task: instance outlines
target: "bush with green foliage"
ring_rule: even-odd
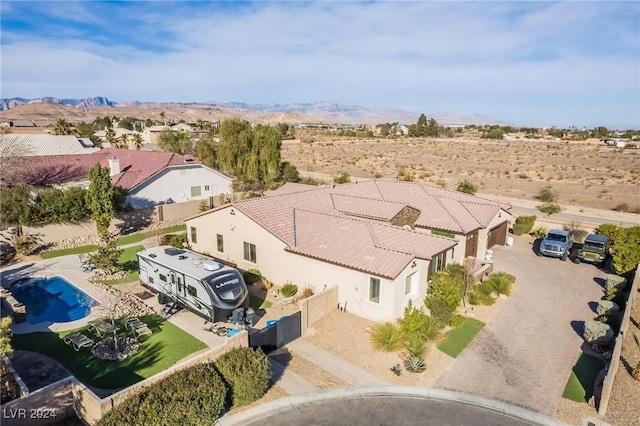
[[[450,320],[448,325],[453,328],[455,328],[461,326],[464,322],[466,318],[466,317],[462,315],[456,314]]]
[[[187,238],[186,234],[167,234],[160,237],[160,245],[170,245],[177,248],[184,248],[184,244],[187,243]]]
[[[405,359],[404,363],[406,370],[412,373],[419,373],[423,372],[426,368],[425,360],[422,355],[415,355],[411,354]]]
[[[305,299],[314,295],[315,293],[315,287],[313,286],[307,285],[303,287],[301,292],[299,296],[301,300],[302,299]]]
[[[424,303],[431,310],[431,316],[438,324],[440,328],[446,326],[460,304],[465,290],[465,269],[460,265],[454,264],[448,266],[444,269],[435,273],[427,291],[427,296]]]
[[[585,321],[583,337],[587,343],[593,344],[606,345],[610,343],[614,338],[614,332],[611,326],[602,322],[590,320],[591,321]]]
[[[246,284],[248,285],[252,285],[259,281],[262,277],[261,272],[257,269],[253,268],[246,271],[243,274],[243,278]]]
[[[621,227],[611,224],[603,224],[598,227],[597,232],[602,235],[609,237],[611,244],[611,250],[612,264],[613,268],[618,275],[625,275],[633,271],[640,262],[640,226],[628,227],[629,228]]]
[[[266,355],[259,349],[254,349],[246,347],[241,347],[224,354],[214,362],[216,368],[229,388],[232,403],[234,407],[240,407],[251,403],[259,399],[266,393],[271,375],[271,369]]]
[[[544,203],[552,203],[557,201],[559,197],[558,191],[554,189],[549,185],[540,189],[538,193],[535,198]]]
[[[113,235],[107,232],[101,234],[102,243],[98,250],[89,256],[91,262],[104,271],[108,273],[112,273],[119,270],[122,270],[123,266],[119,264],[118,259],[124,250],[116,247],[116,240]]]
[[[515,278],[514,276],[503,271],[500,271],[495,273],[491,274],[484,284],[485,285],[490,288],[492,292],[499,295],[501,294],[507,296],[511,295],[511,287],[515,282]]]
[[[425,339],[421,336],[417,334],[413,334],[404,338],[403,343],[404,348],[408,351],[410,355],[415,356],[421,356],[425,354],[426,350],[426,343]]]
[[[477,186],[465,179],[465,180],[458,182],[457,187],[457,191],[469,194],[475,194],[477,191]]]
[[[381,351],[390,352],[397,350],[401,347],[401,335],[399,327],[391,322],[387,322],[375,325],[370,335],[370,340],[374,348]]]
[[[468,300],[471,305],[479,305],[490,306],[494,304],[496,300],[492,297],[493,289],[485,283],[482,283],[471,286],[468,291]]]
[[[284,284],[280,290],[280,294],[281,293],[283,297],[293,297],[298,291],[298,286],[290,282],[288,282]]]
[[[334,183],[339,184],[349,183],[350,181],[350,177],[348,173],[344,171],[341,171],[337,173],[339,174],[334,175],[333,180]]]
[[[563,209],[559,204],[552,202],[549,202],[536,206],[536,209],[543,213],[548,217],[554,214],[560,213]]]
[[[517,217],[514,223],[513,227],[513,231],[515,235],[520,236],[518,235],[528,234],[532,229],[537,217],[534,215],[530,216],[521,216]]]
[[[212,363],[198,365],[179,371],[164,379],[144,389],[109,411],[95,425],[99,426],[143,425],[147,426],[180,425],[197,425],[210,424],[219,418],[224,407],[228,389]]]
[[[542,227],[537,227],[530,232],[530,235],[534,236],[536,238],[544,238],[546,235],[548,231],[546,228]]]

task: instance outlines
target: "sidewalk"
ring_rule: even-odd
[[[291,395],[316,391],[320,389],[319,387],[311,383],[296,373],[292,371],[273,359],[269,358],[269,362],[272,370],[272,375],[271,382],[284,390]]]
[[[355,386],[387,385],[390,384],[350,363],[325,351],[314,345],[300,338],[295,341],[286,345],[291,351],[300,356],[315,364],[345,381]]]

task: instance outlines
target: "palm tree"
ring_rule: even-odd
[[[128,135],[126,134],[122,134],[119,138],[119,142],[117,145],[118,148],[121,148],[128,149]]]
[[[107,141],[111,146],[116,146],[115,133],[112,127],[108,127],[106,131],[105,137]]]
[[[133,135],[133,143],[136,149],[136,150],[140,150],[140,149],[143,145],[143,140],[140,134],[141,133],[136,133],[134,134]]]
[[[161,111],[160,116],[163,123],[164,124],[166,124],[165,119],[165,112],[163,111]]]
[[[69,122],[65,119],[58,119],[56,122],[54,129],[52,130],[52,134],[57,135],[71,135],[72,133],[71,126]]]

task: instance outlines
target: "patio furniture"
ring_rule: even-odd
[[[132,317],[134,318],[130,318],[125,321],[125,329],[129,330],[133,330],[144,327],[147,327],[147,324],[143,322],[138,318],[136,317]]]
[[[145,336],[149,336],[153,333],[151,329],[145,325],[144,326],[136,328],[133,329],[133,330],[137,337]]]
[[[119,328],[109,322],[99,319],[101,320],[93,320],[88,323],[88,329],[93,331],[100,337],[107,334],[107,333],[111,333],[119,330]]]
[[[79,332],[74,332],[65,336],[63,340],[67,345],[71,345],[77,351],[84,347],[88,347],[93,346],[94,342],[92,339],[83,334]]]
[[[278,303],[283,306],[298,302],[297,301],[297,297],[296,296],[292,296],[290,297],[285,297],[277,299]]]

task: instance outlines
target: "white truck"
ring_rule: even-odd
[[[249,309],[248,290],[241,274],[238,270],[224,265],[211,258],[195,252],[170,246],[158,246],[137,253],[141,283],[158,294],[158,300],[163,304],[169,304],[187,308],[208,320],[214,322],[225,322],[239,308]]]

